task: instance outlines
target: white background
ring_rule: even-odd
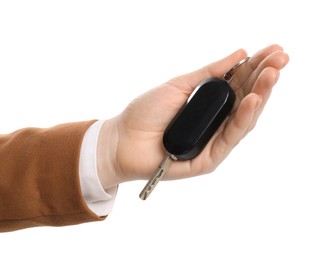
[[[289,53],[290,59],[256,128],[214,173],[198,178],[161,183],[146,202],[139,200],[138,195],[145,182],[121,184],[113,212],[106,221],[60,228],[37,228],[0,234],[0,255],[1,259],[163,259],[317,259],[317,228],[316,103],[316,23],[314,1],[215,1],[119,1],[4,1],[0,0],[0,108],[1,114],[0,133],[7,133],[26,126],[46,127],[65,122],[109,118],[121,112],[133,98],[175,76],[198,68],[223,57],[239,48],[244,48],[251,54],[269,44],[278,43]]]

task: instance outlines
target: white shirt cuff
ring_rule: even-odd
[[[97,165],[97,146],[99,133],[104,121],[97,121],[89,127],[84,136],[82,144],[80,153],[79,170],[79,175],[81,188],[84,199],[86,202],[89,209],[99,216],[104,216],[109,214],[112,210],[117,191],[117,186],[106,190],[104,190],[101,184],[98,176]]]

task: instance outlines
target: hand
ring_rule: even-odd
[[[173,79],[133,100],[121,114],[105,123],[101,131],[98,143],[98,169],[101,182],[104,188],[108,188],[123,182],[140,179],[149,179],[155,171],[165,155],[162,139],[165,128],[199,83],[204,80],[211,77],[221,77],[233,66],[248,55],[244,50],[238,50],[227,57],[191,73]],[[278,45],[272,45],[256,53],[250,60],[239,67],[230,84],[236,94],[236,99],[234,107],[229,117],[218,130],[199,156],[189,161],[178,161],[172,164],[164,179],[175,179],[191,177],[214,171],[230,152],[254,127],[271,93],[272,88],[278,80],[279,72],[288,62],[288,56]]]

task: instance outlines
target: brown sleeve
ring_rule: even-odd
[[[76,224],[104,219],[97,216],[88,209],[81,192],[78,173],[80,149],[83,137],[87,129],[94,121],[71,123],[60,125],[48,129],[30,128],[22,129],[7,135],[0,135],[0,232],[11,231],[30,227],[47,225],[52,226],[59,226]]]

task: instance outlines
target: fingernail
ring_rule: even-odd
[[[257,111],[258,110],[262,103],[262,96],[259,95],[259,97],[255,106],[255,111]]]
[[[276,84],[280,76],[280,73],[278,72],[275,77],[275,83],[273,84]]]

